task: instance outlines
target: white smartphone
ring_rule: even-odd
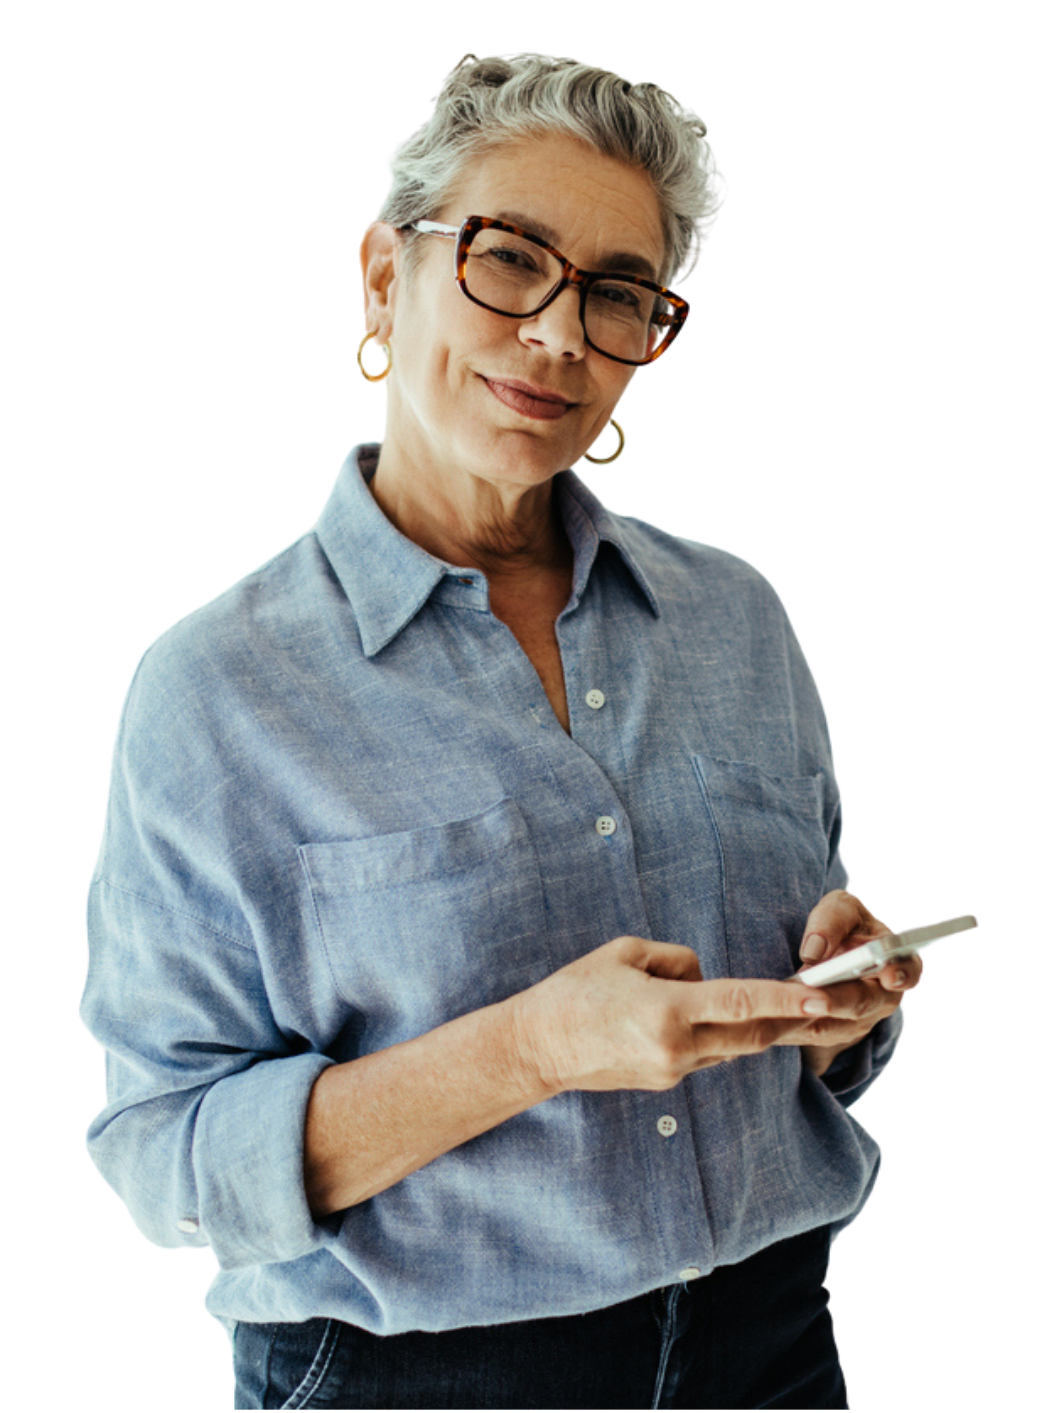
[[[875,974],[892,961],[911,956],[921,948],[941,937],[976,927],[977,923],[975,917],[967,915],[947,921],[897,934],[884,934],[849,951],[799,971],[790,979],[800,981],[809,986],[827,986]]]

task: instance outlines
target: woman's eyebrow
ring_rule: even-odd
[[[650,261],[639,253],[616,251],[601,256],[599,264],[590,268],[608,273],[637,274],[656,282],[659,276]],[[496,213],[494,218],[520,227],[556,248],[560,249],[560,237],[551,228],[524,213],[511,210],[503,210]]]

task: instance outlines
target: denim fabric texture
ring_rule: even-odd
[[[746,1408],[846,1409],[846,1392],[823,1283],[829,1254],[830,1231],[819,1229],[771,1246],[743,1263],[588,1314],[447,1331],[378,1336],[336,1320],[316,1319],[297,1324],[239,1324],[233,1338],[237,1409],[285,1408],[386,1409],[608,1409],[637,1408],[729,1409]]]
[[[846,1109],[886,1064],[899,1031],[898,1013],[817,1079],[789,1046],[698,1072],[669,1092],[564,1093],[498,1126],[347,1212],[316,1223],[303,1194],[303,1127],[310,1087],[325,1067],[395,1043],[520,990],[613,937],[628,933],[694,947],[705,976],[784,977],[793,971],[806,914],[824,892],[846,882],[838,854],[840,808],[820,700],[781,605],[765,580],[741,560],[607,512],[570,471],[556,478],[557,503],[574,551],[573,593],[558,623],[572,729],[562,731],[532,665],[507,627],[490,613],[485,575],[437,560],[397,532],[368,492],[378,446],[353,451],[315,530],[219,599],[178,624],[146,653],[130,690],[116,748],[107,826],[89,906],[91,957],[82,1015],[107,1051],[108,1105],[89,1128],[89,1151],[148,1237],[165,1246],[211,1244],[220,1267],[207,1304],[227,1324],[335,1318],[379,1334],[511,1322],[597,1310],[744,1259],[785,1237],[852,1219],[875,1180],[879,1150]]]

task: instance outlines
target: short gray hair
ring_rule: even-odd
[[[600,152],[646,170],[656,190],[665,240],[665,281],[693,265],[704,230],[717,209],[716,173],[703,122],[662,89],[651,83],[632,84],[610,72],[565,59],[527,54],[506,58],[465,57],[448,76],[430,119],[398,149],[392,161],[393,184],[378,219],[399,228],[437,215],[471,160],[508,142],[544,133],[581,138]]]

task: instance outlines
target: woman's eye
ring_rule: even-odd
[[[590,291],[590,299],[597,301],[598,305],[610,312],[633,316],[640,315],[643,310],[643,303],[640,294],[634,286],[617,283],[594,285]]]
[[[511,269],[528,272],[538,270],[537,262],[529,253],[521,249],[512,247],[493,247],[485,253],[488,259],[495,263],[504,265]]]

